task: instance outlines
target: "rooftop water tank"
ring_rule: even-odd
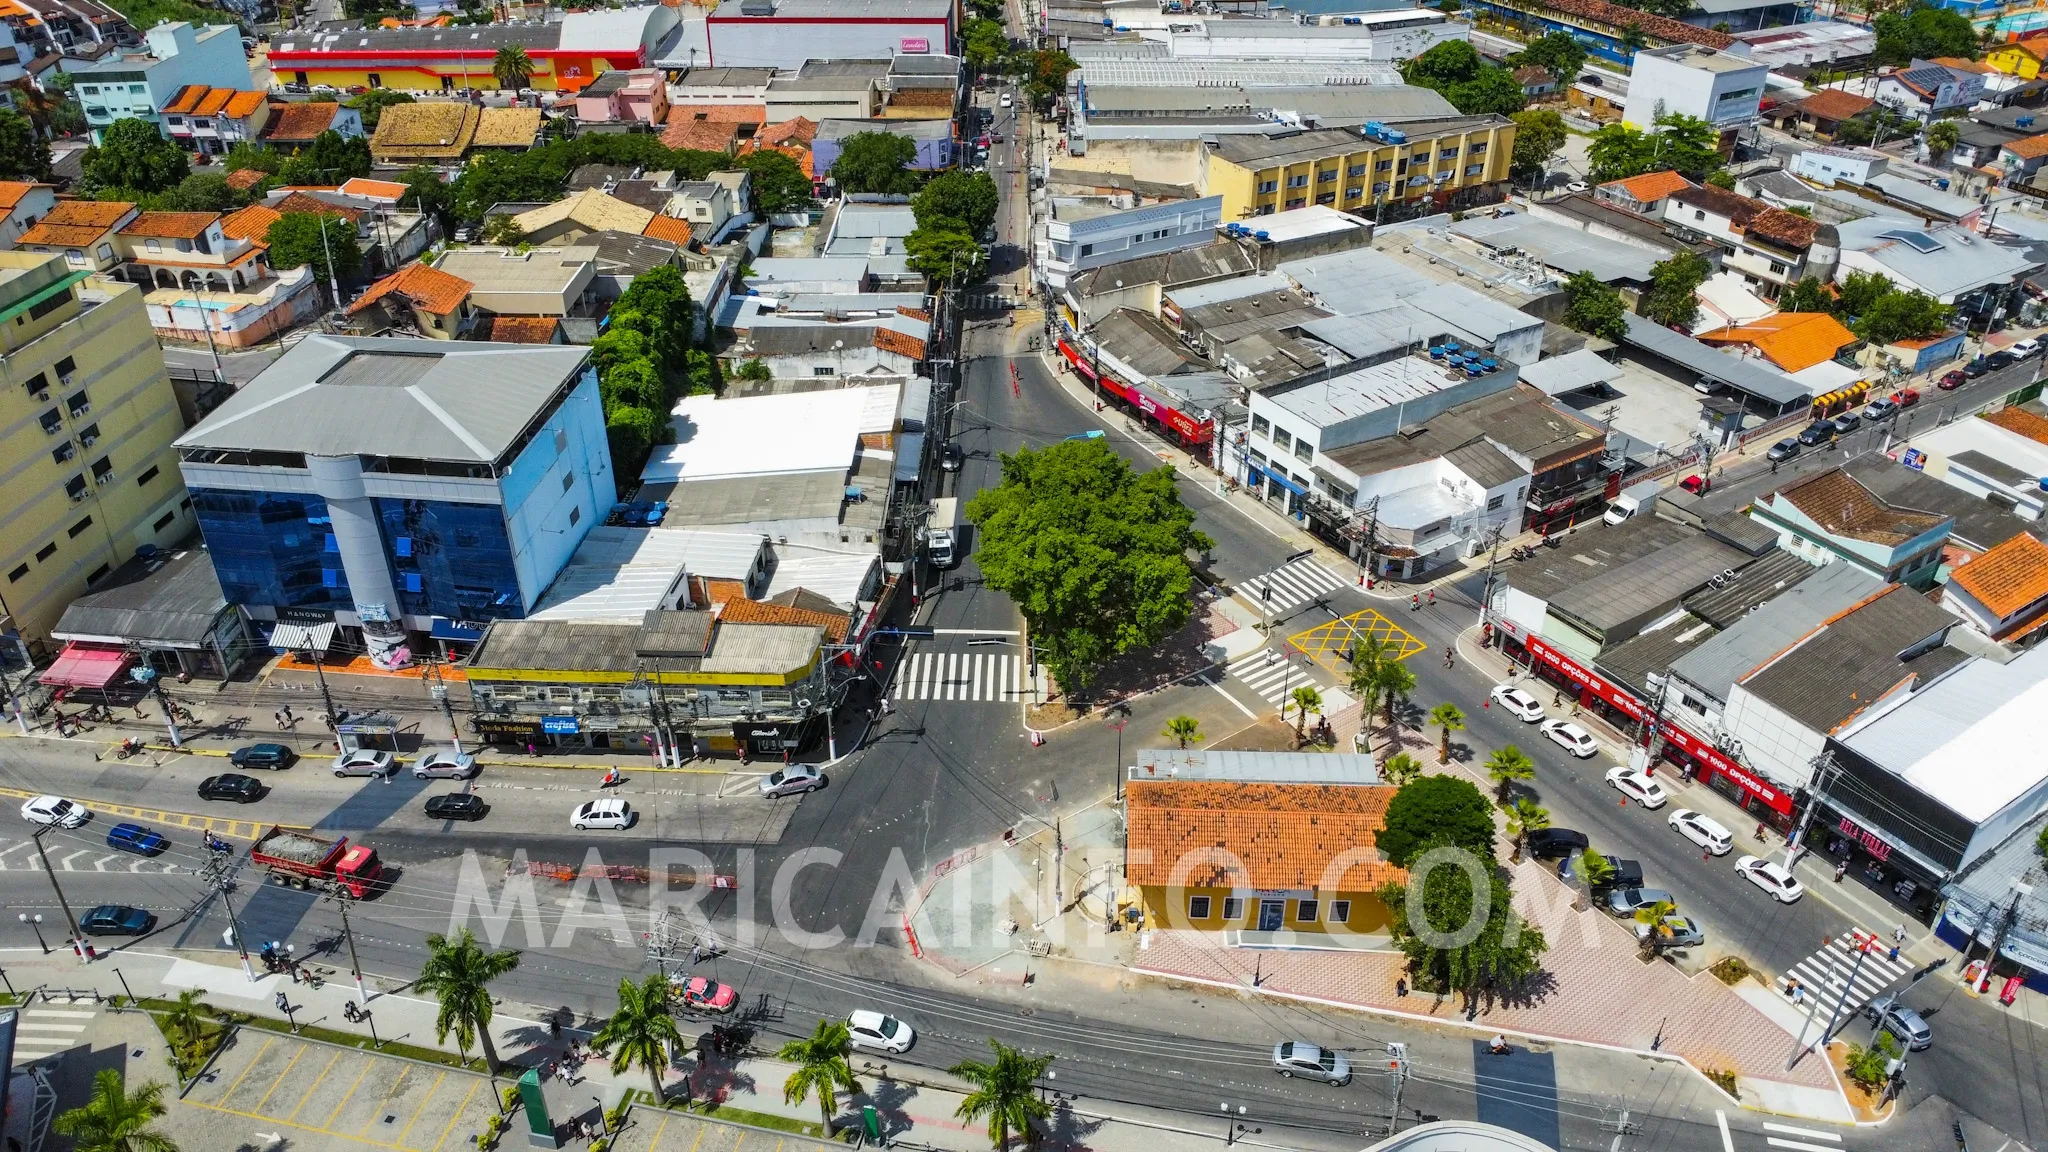
[[[1269,232],[1265,230],[1260,230],[1255,233],[1255,238],[1259,241],[1263,242],[1269,240]]]

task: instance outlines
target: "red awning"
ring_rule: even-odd
[[[70,643],[48,671],[39,678],[41,683],[48,685],[103,689],[125,670],[132,657],[126,649],[77,643]]]

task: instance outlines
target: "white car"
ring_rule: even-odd
[[[79,827],[91,817],[90,811],[78,802],[52,795],[44,795],[32,798],[24,803],[21,810],[23,818],[33,824],[71,828]]]
[[[1004,92],[1001,96],[999,101],[1001,108],[1011,108],[1015,102],[1012,94],[1008,92]]]
[[[411,770],[414,777],[418,779],[440,778],[467,779],[474,777],[479,771],[475,758],[472,754],[441,750],[428,754],[414,763]]]
[[[1626,796],[1634,799],[1646,809],[1660,808],[1669,799],[1660,784],[1646,774],[1626,766],[1617,766],[1607,772],[1605,778],[1607,784]]]
[[[1798,900],[1804,893],[1803,885],[1780,864],[1753,856],[1746,855],[1738,859],[1735,867],[1736,871],[1767,892],[1780,903],[1789,904]]]
[[[1597,753],[1598,747],[1590,733],[1572,722],[1561,720],[1549,720],[1542,723],[1541,730],[1544,735],[1579,758],[1591,758]]]
[[[1509,685],[1499,685],[1491,691],[1491,698],[1511,714],[1528,723],[1536,723],[1544,719],[1544,709],[1534,696],[1523,690]]]
[[[847,1023],[851,1045],[856,1048],[868,1048],[891,1053],[901,1053],[907,1051],[915,1041],[914,1031],[908,1024],[879,1012],[867,1010],[857,1010],[850,1014]]]
[[[2042,346],[2039,339],[2024,339],[2012,344],[2008,350],[2017,358],[2024,359],[2029,358],[2039,352]]]
[[[1729,830],[1710,817],[1696,811],[1682,809],[1674,812],[1668,820],[1669,826],[1686,838],[1715,856],[1724,855],[1732,849],[1732,835]]]
[[[395,763],[391,752],[379,749],[359,749],[337,756],[332,765],[333,774],[337,777],[363,776],[380,778],[390,776],[395,770]]]
[[[758,785],[761,796],[770,798],[811,792],[825,785],[825,776],[815,764],[792,764],[762,777]]]
[[[576,808],[572,814],[572,826],[577,830],[600,829],[624,830],[632,825],[635,815],[629,803],[622,798],[607,797],[586,802]]]

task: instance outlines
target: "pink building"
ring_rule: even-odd
[[[636,120],[652,124],[665,123],[669,106],[667,86],[662,71],[656,68],[606,71],[576,95],[575,114],[579,121],[592,122]]]

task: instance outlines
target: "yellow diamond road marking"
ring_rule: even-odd
[[[108,803],[91,800],[78,801],[91,811],[149,825],[163,825],[210,831],[222,836],[250,840],[257,839],[266,822],[214,817]],[[0,795],[26,799],[45,794],[15,788],[0,788]]]
[[[1307,654],[1346,683],[1350,674],[1348,654],[1366,635],[1375,636],[1390,649],[1397,660],[1403,660],[1426,649],[1427,645],[1375,610],[1366,609],[1289,636],[1288,643],[1294,648]]]

